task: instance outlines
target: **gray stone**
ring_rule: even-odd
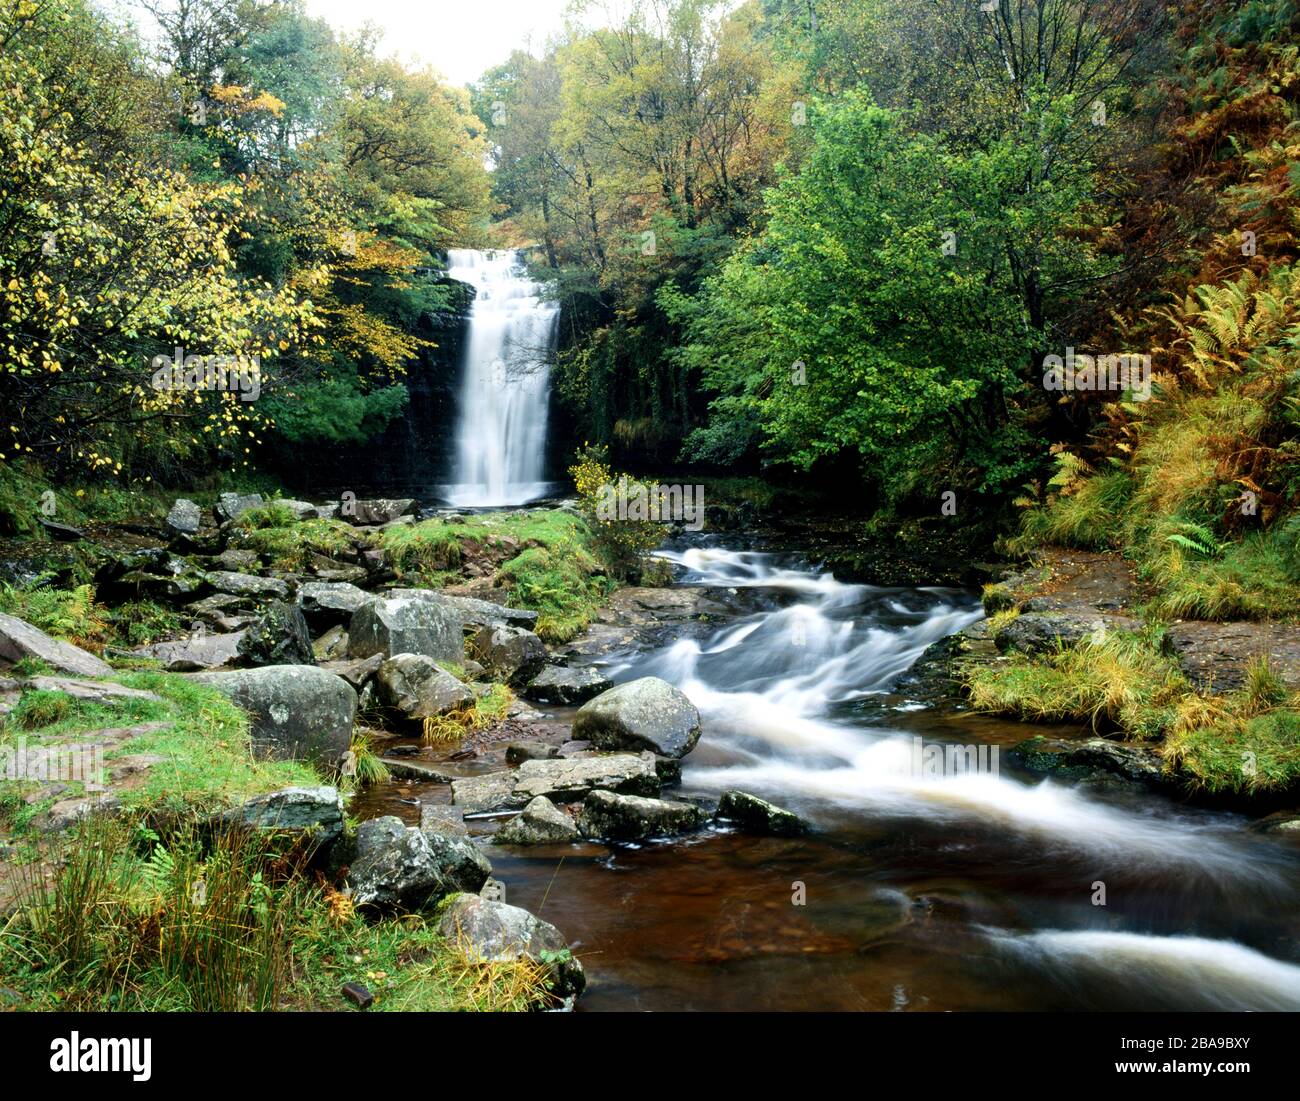
[[[357,692],[341,678],[313,666],[289,665],[197,674],[194,679],[219,690],[250,715],[253,747],[256,754],[276,759],[303,758],[331,767],[337,764],[350,747],[357,705]]]
[[[261,495],[256,493],[244,495],[227,492],[219,495],[215,510],[219,519],[225,521],[232,520],[249,509],[261,507],[266,503]]]
[[[559,758],[558,747],[539,740],[523,740],[507,744],[505,755],[508,764],[518,764],[528,760],[543,760]]]
[[[1124,616],[1074,611],[1032,612],[1020,614],[996,632],[994,640],[999,649],[1020,651],[1029,654],[1053,654],[1060,648],[1073,646],[1091,637],[1102,637],[1110,630],[1140,630],[1141,622]]]
[[[389,816],[363,822],[357,829],[356,855],[350,867],[349,880],[357,904],[386,909],[419,909],[454,891],[477,891],[490,874],[490,864],[473,843],[467,840],[405,826],[397,817]]]
[[[483,627],[473,638],[470,649],[472,654],[493,677],[515,687],[523,686],[544,667],[547,649],[535,633],[520,627]]]
[[[370,600],[352,614],[349,629],[349,655],[353,657],[367,657],[374,653],[382,653],[389,657],[399,654],[414,654],[445,661],[460,662],[464,657],[464,645],[460,622],[448,609],[421,599],[406,597],[384,597]]]
[[[781,836],[795,836],[808,832],[808,824],[792,812],[748,793],[733,789],[723,792],[715,817],[736,823],[751,832]]]
[[[191,672],[213,669],[230,664],[237,658],[239,644],[243,637],[243,631],[228,633],[218,633],[199,631],[186,638],[157,643],[134,651],[136,655],[154,658],[161,662],[167,672]]]
[[[373,678],[380,668],[384,660],[382,654],[375,654],[368,658],[330,661],[320,664],[322,668],[341,677],[359,691]]]
[[[98,681],[48,676],[36,676],[27,681],[26,685],[36,690],[61,692],[78,699],[99,703],[129,700],[158,701],[160,697],[149,691],[132,688],[109,681]]]
[[[25,658],[32,658],[43,662],[56,671],[77,676],[104,677],[113,674],[112,667],[99,658],[69,643],[55,639],[22,620],[6,614],[0,614],[0,661],[15,663]]]
[[[417,502],[413,499],[365,499],[363,500],[347,500],[342,503],[339,510],[339,518],[358,525],[366,525],[390,523],[417,509]]]
[[[450,594],[435,590],[395,587],[384,595],[395,597],[408,597],[425,600],[443,607],[454,613],[466,629],[488,627],[520,627],[532,629],[538,620],[538,613],[530,610],[513,608],[494,602]]]
[[[121,810],[120,800],[114,795],[103,792],[77,796],[57,802],[33,820],[33,825],[41,831],[51,833],[64,831],[92,817],[114,818]]]
[[[583,703],[614,687],[612,681],[593,666],[566,667],[546,666],[534,677],[523,691],[524,697],[538,702],[571,705]]]
[[[514,797],[515,774],[507,769],[468,777],[453,779],[451,783],[453,801],[467,814],[523,806],[529,799]]]
[[[258,553],[252,549],[231,547],[224,550],[216,557],[215,561],[220,570],[246,573],[251,570],[258,568],[260,560]]]
[[[313,787],[294,787],[254,797],[240,806],[222,813],[222,820],[228,823],[236,823],[252,828],[316,833],[321,843],[329,843],[343,834],[343,804],[338,790],[330,786]]]
[[[568,843],[580,840],[580,832],[570,817],[554,805],[549,799],[540,796],[531,800],[518,816],[498,829],[492,839],[494,843],[525,846]]]
[[[1106,774],[1152,788],[1177,788],[1177,779],[1164,771],[1162,759],[1152,750],[1134,745],[1114,742],[1103,738],[1090,738],[1080,741],[1069,739],[1051,739],[1036,735],[1012,747],[1006,755],[1012,764],[1031,772],[1046,774],[1069,780],[1090,780]]]
[[[691,831],[703,825],[707,816],[701,808],[687,803],[625,795],[603,790],[593,790],[585,797],[577,823],[578,828],[585,837],[607,840],[638,841],[654,837],[671,836]]]
[[[573,739],[586,740],[601,749],[649,750],[666,757],[679,758],[690,752],[698,741],[701,731],[699,712],[684,694],[667,682],[657,677],[643,677],[608,690],[582,706],[575,717],[572,729]]]
[[[439,930],[447,940],[480,959],[494,961],[514,960],[525,956],[546,963],[551,972],[551,993],[560,998],[576,995],[585,987],[585,976],[580,962],[570,952],[566,941],[558,929],[521,908],[472,895],[462,895],[451,902],[440,921]]]
[[[202,510],[198,504],[189,499],[181,498],[174,502],[165,520],[166,526],[172,531],[180,535],[191,536],[198,533],[202,520]]]
[[[312,503],[293,499],[278,499],[273,503],[279,506],[287,508],[292,512],[296,521],[318,518],[319,514],[318,509]]]
[[[258,666],[289,665],[314,665],[315,658],[306,619],[299,607],[283,602],[275,602],[247,628],[237,646],[237,654],[247,664]]]
[[[353,584],[317,581],[303,583],[296,594],[296,601],[310,624],[317,630],[350,621],[352,614],[373,597]]]
[[[422,803],[420,810],[420,829],[426,832],[430,832],[449,837],[469,838],[469,831],[464,821],[462,809],[452,805],[427,803]]]
[[[421,720],[469,707],[475,700],[473,691],[437,665],[432,658],[412,653],[400,653],[382,662],[375,675],[374,682],[376,695],[380,702],[412,719]]]
[[[512,805],[523,806],[534,797],[541,796],[562,802],[569,802],[581,799],[595,788],[651,797],[659,794],[661,783],[656,772],[653,753],[642,754],[603,754],[587,757],[526,761],[518,768],[511,797]]]
[[[286,600],[289,596],[289,586],[284,580],[231,571],[219,570],[207,572],[206,581],[219,592],[261,599],[275,599]]]

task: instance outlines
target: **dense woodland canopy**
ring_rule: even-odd
[[[888,515],[929,514],[947,489],[986,522],[1086,544],[1208,550],[1230,535],[1283,525],[1297,499],[1295,334],[1297,10],[1290,0],[1001,0],[992,7],[964,0],[633,0],[617,5],[577,0],[563,32],[532,53],[517,51],[465,91],[379,55],[372,35],[343,36],[284,0],[150,0],[160,37],[111,22],[83,0],[4,0],[0,13],[0,338],[5,460],[26,459],[60,475],[183,480],[197,468],[255,466],[267,445],[348,448],[403,414],[406,371],[429,368],[426,318],[456,307],[455,290],[441,275],[445,247],[522,246],[564,304],[556,390],[573,437],[611,446],[621,464],[838,479]],[[160,392],[149,386],[151,358],[177,349],[260,356],[263,397]],[[1043,357],[1066,352],[1151,355],[1154,396],[1045,390]]]

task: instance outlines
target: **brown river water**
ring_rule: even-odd
[[[525,849],[484,845],[508,899],[554,923],[569,940],[589,976],[578,1010],[1021,1010],[1300,1009],[1300,847],[1250,830],[1242,816],[1190,807],[1118,784],[1066,784],[1015,771],[1004,750],[1035,732],[1080,739],[1089,733],[1073,728],[1029,728],[894,693],[893,684],[929,644],[980,618],[976,597],[955,589],[891,589],[844,584],[793,559],[700,546],[668,555],[677,565],[681,584],[701,585],[737,611],[733,622],[650,651],[612,656],[607,664],[616,681],[654,674],[679,686],[702,711],[704,733],[671,797],[713,799],[730,787],[753,792],[802,814],[816,829],[796,839],[761,837],[717,827],[683,838],[634,846],[579,845]],[[418,801],[449,802],[449,785],[398,780],[361,792],[350,809],[361,818],[390,813],[418,823]],[[980,772],[942,773],[925,750],[934,744],[1000,748]],[[468,772],[500,767],[499,751],[453,767]],[[478,820],[472,830],[484,843],[501,820]],[[557,738],[573,712],[548,708]],[[450,751],[425,750],[421,760],[445,760]]]

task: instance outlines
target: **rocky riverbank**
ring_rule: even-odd
[[[2,782],[8,875],[0,876],[0,902],[19,911],[33,902],[20,883],[33,865],[54,883],[69,842],[101,823],[187,823],[204,835],[236,828],[291,840],[340,906],[380,924],[402,915],[429,915],[443,941],[469,960],[536,966],[542,1004],[571,1005],[584,986],[583,968],[557,928],[502,899],[486,846],[470,837],[465,815],[513,816],[491,839],[494,845],[621,844],[689,833],[717,820],[733,829],[787,836],[806,828],[795,815],[745,792],[728,792],[712,806],[669,796],[700,733],[700,715],[680,691],[654,676],[613,687],[592,661],[627,646],[649,646],[707,630],[723,611],[703,590],[645,587],[618,589],[581,633],[543,629],[552,603],[530,608],[513,562],[546,551],[555,524],[570,538],[581,528],[567,506],[512,514],[513,529],[455,516],[420,519],[412,499],[309,503],[224,494],[212,510],[179,499],[168,514],[166,539],[124,549],[94,548],[96,608],[146,601],[169,612],[179,631],[137,647],[110,642],[91,652],[16,616],[0,615],[0,709],[14,773]],[[445,785],[452,801],[422,805],[416,826],[389,814],[358,821],[348,809],[362,782],[390,775]],[[442,557],[441,588],[428,588],[409,564],[431,562],[417,534]],[[455,745],[459,769],[431,764],[421,745]],[[55,762],[73,754],[90,755],[93,771],[64,776]],[[547,724],[535,706],[576,708],[569,722]],[[369,1006],[353,981],[346,999]]]
[[[907,683],[932,693],[973,701],[977,709],[1033,722],[1088,722],[1099,736],[1082,743],[1034,737],[1012,750],[1012,760],[1025,769],[1064,779],[1102,776],[1204,803],[1231,806],[1254,813],[1294,809],[1300,789],[1300,634],[1291,623],[1167,621],[1148,613],[1148,594],[1127,562],[1114,554],[1046,549],[1031,568],[1012,571],[983,591],[988,617],[933,645],[907,675]],[[1284,828],[1286,814],[1267,828]]]

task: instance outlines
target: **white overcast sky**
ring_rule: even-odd
[[[384,32],[380,52],[433,66],[454,84],[463,84],[477,79],[487,69],[504,61],[515,48],[530,46],[538,53],[548,35],[561,29],[568,0],[353,0],[305,0],[309,12],[341,30],[353,30],[370,21]]]

